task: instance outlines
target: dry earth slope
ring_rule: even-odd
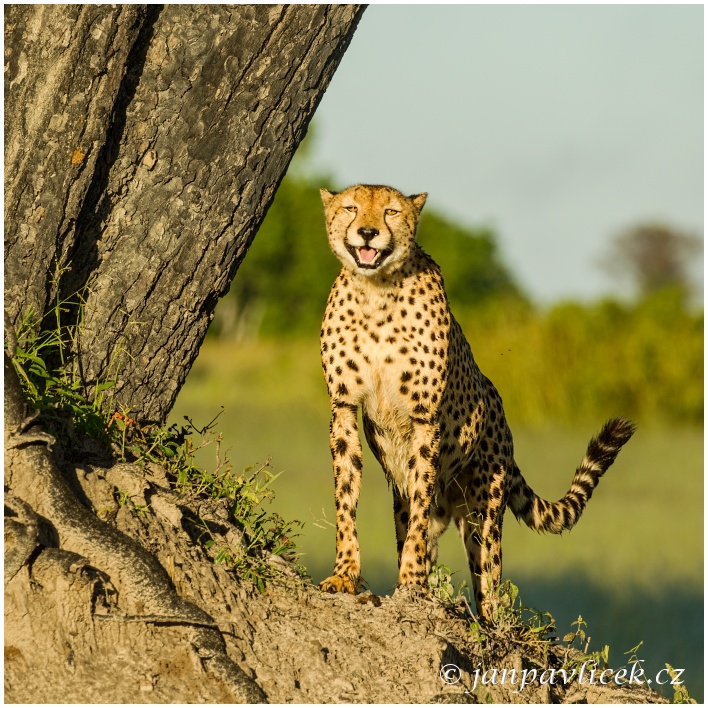
[[[582,702],[627,703],[667,702],[645,687],[570,681],[564,685],[560,672],[541,674],[544,668],[560,669],[569,656],[562,647],[523,645],[509,635],[481,644],[473,640],[466,605],[408,593],[390,597],[325,595],[280,560],[283,582],[270,584],[264,594],[209,557],[209,551],[196,541],[190,519],[202,518],[216,538],[233,545],[238,542],[238,530],[230,523],[228,502],[179,495],[160,466],[141,467],[112,460],[88,443],[79,460],[69,460],[33,420],[6,359],[5,380],[5,701],[10,702],[296,702],[423,702]],[[491,669],[507,670],[505,683],[482,685],[474,677]],[[520,690],[522,675],[530,684]]]

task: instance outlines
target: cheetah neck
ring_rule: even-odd
[[[373,277],[354,275],[352,282],[356,301],[365,317],[373,317],[389,308],[392,302],[395,302],[402,287],[402,279],[388,275]]]
[[[380,316],[382,311],[390,311],[406,286],[408,281],[430,265],[429,260],[420,248],[416,245],[410,252],[406,260],[393,271],[364,274],[350,271],[346,272],[345,279],[350,281],[358,305],[365,318]]]

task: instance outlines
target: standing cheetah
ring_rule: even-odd
[[[399,569],[398,586],[423,586],[437,558],[437,540],[452,518],[465,544],[478,613],[491,620],[494,599],[491,590],[500,583],[502,560],[501,540],[503,515],[507,506],[532,529],[557,533],[574,527],[600,479],[634,431],[634,424],[621,418],[611,419],[591,442],[565,497],[552,504],[538,497],[527,484],[515,462],[512,439],[498,391],[477,367],[471,349],[450,310],[439,266],[414,242],[418,221],[427,197],[425,193],[407,197],[391,187],[358,185],[337,193],[321,189],[330,247],[344,265],[331,290],[321,330],[322,363],[331,401],[330,445],[334,466],[336,518],[336,560],[333,575],[319,584],[323,591],[356,593],[360,580],[360,554],[356,528],[356,512],[362,473],[362,452],[356,416],[361,405],[365,438],[392,486]]]

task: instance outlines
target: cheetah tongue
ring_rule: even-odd
[[[359,249],[359,253],[360,259],[362,263],[370,264],[374,262],[379,250],[365,246],[360,248]]]

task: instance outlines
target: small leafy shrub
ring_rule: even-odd
[[[568,633],[563,637],[563,641],[567,643],[566,652],[566,658],[564,664],[564,668],[574,669],[579,668],[585,663],[591,662],[599,668],[607,668],[609,665],[609,655],[610,647],[605,644],[601,650],[597,650],[593,652],[588,652],[590,641],[590,637],[586,635],[587,624],[579,614],[577,621],[570,624],[578,629]],[[641,644],[629,651],[635,653]],[[573,648],[577,649],[571,657],[569,652]]]
[[[518,587],[507,578],[496,588],[492,590],[494,594],[493,604],[494,608],[492,622],[484,624],[475,621],[471,623],[471,630],[473,637],[482,644],[485,640],[506,642],[510,639],[519,644],[530,645],[537,647],[549,644],[551,636],[555,631],[555,622],[552,616],[548,613],[524,606],[520,600]]]
[[[270,470],[268,462],[259,466],[250,466],[239,472],[235,471],[221,448],[222,436],[214,431],[218,416],[202,428],[198,428],[188,417],[184,426],[173,425],[168,428],[135,429],[128,438],[125,448],[137,465],[157,464],[164,468],[173,479],[175,487],[189,500],[208,498],[214,500],[229,499],[230,518],[240,533],[241,541],[238,545],[225,543],[210,527],[204,519],[194,518],[192,522],[199,538],[216,563],[224,564],[234,569],[238,575],[252,581],[262,592],[267,581],[283,579],[282,568],[269,561],[273,557],[281,558],[288,563],[296,563],[298,556],[294,539],[302,525],[299,521],[285,521],[278,513],[268,513],[264,507],[273,497],[272,483],[279,476]],[[212,472],[196,466],[194,458],[196,451],[214,445],[216,465]],[[304,569],[296,564],[292,570],[303,576]]]
[[[427,581],[428,589],[432,595],[442,601],[454,603],[464,589],[465,583],[461,584],[459,588],[456,589],[453,582],[451,569],[445,565],[440,564],[433,567],[428,577]]]

